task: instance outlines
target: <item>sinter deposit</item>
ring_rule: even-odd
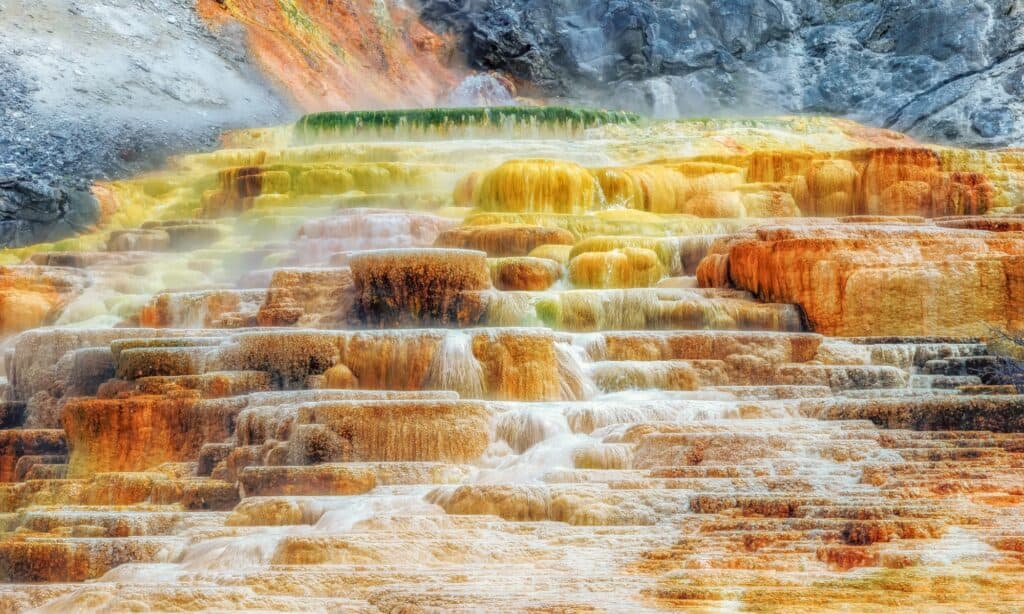
[[[628,113],[524,107],[313,114],[291,125],[229,133],[221,150],[175,158],[164,171],[94,186],[100,221],[73,239],[0,252],[0,332],[5,346],[0,428],[0,611],[530,611],[534,612],[645,611],[1012,611],[1024,608],[1024,396],[990,378],[1003,350],[985,340],[1024,329],[1024,153],[923,146],[900,134],[827,118],[653,122]],[[283,40],[258,38],[265,57],[291,79]],[[429,65],[408,78],[429,84]]]

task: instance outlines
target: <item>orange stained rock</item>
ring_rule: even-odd
[[[183,395],[173,397],[139,396],[122,399],[78,399],[67,402],[64,410],[63,423],[69,444],[69,477],[84,477],[96,472],[113,471],[142,471],[168,461],[192,460],[206,441],[221,441],[228,436],[227,424],[222,415],[212,412],[196,411],[197,396]]]
[[[538,297],[532,306],[534,315],[552,329],[576,332],[627,330],[715,329],[720,330],[773,330],[797,332],[803,330],[799,309],[791,305],[751,301],[748,294],[731,290],[707,289],[628,288],[594,290],[576,289],[544,294]]]
[[[134,561],[156,562],[168,554],[167,544],[158,539],[119,540],[115,539],[76,540],[35,539],[0,542],[0,580],[7,582],[80,582],[98,577],[108,570],[118,565]]]
[[[991,233],[920,226],[839,224],[806,229],[795,227],[764,227],[720,243],[697,272],[703,285],[721,285],[723,281],[754,293],[763,300],[800,304],[813,330],[827,335],[985,335],[990,325],[1019,331],[1024,325],[1024,237],[1015,233]]]
[[[327,388],[338,389],[344,389],[359,388],[359,383],[357,379],[349,368],[343,364],[339,364],[329,368],[324,374],[325,382]]]
[[[361,494],[372,490],[377,484],[376,475],[371,468],[359,466],[351,467],[344,464],[324,464],[308,468],[288,467],[250,467],[245,469],[240,476],[240,482],[247,496],[302,495],[314,495],[321,494],[346,495]]]
[[[469,462],[480,457],[489,441],[488,412],[482,403],[466,401],[326,401],[299,406],[297,425],[289,443],[289,456],[292,461],[305,464],[328,461],[428,461]]]
[[[334,268],[285,268],[275,270],[264,301],[257,314],[257,321],[263,326],[285,326],[297,323],[309,326],[327,325],[346,321],[352,306],[354,289],[350,270],[344,267]]]
[[[254,198],[263,194],[273,194],[288,193],[291,188],[291,177],[286,171],[268,171],[259,166],[247,166],[221,170],[218,174],[220,190],[210,190],[203,193],[201,201],[203,217],[214,218],[238,214],[252,208]]]
[[[235,20],[244,27],[250,49],[263,70],[306,111],[404,106],[430,106],[454,87],[460,75],[445,64],[449,44],[422,24],[413,11],[399,4],[379,4],[363,0],[355,2],[325,2],[310,0],[199,0],[198,10],[215,29]]]
[[[187,326],[206,327],[217,327],[228,316],[242,311],[261,299],[264,293],[260,291],[247,291],[225,290],[193,293],[163,293],[156,296],[142,308],[139,317],[139,324],[144,327],[158,328]]]
[[[337,342],[340,350],[339,363],[347,368],[362,389],[399,390],[419,390],[423,385],[442,339],[443,332],[434,334],[401,336],[393,334],[356,334],[344,337]],[[342,371],[328,372],[328,377],[343,383],[348,379]]]
[[[168,395],[177,394],[184,390],[195,390],[204,398],[232,397],[240,394],[271,389],[270,374],[260,371],[230,371],[208,373],[197,375],[141,378],[135,381],[138,392],[145,395]],[[98,397],[109,398],[118,394],[109,395],[97,393]]]
[[[224,349],[216,362],[218,368],[269,373],[276,385],[286,388],[299,388],[311,376],[323,376],[328,387],[399,391],[444,390],[471,391],[486,398],[538,401],[561,400],[561,375],[555,337],[550,331],[526,328],[510,328],[460,332],[429,329],[403,331],[327,332],[288,330],[241,333]]]
[[[660,334],[640,332],[608,332],[603,335],[603,345],[592,350],[594,360],[636,361],[685,360],[724,360],[732,356],[753,356],[771,363],[805,363],[814,359],[824,339],[818,335],[803,333],[783,334],[764,332],[734,332],[725,336],[714,331],[676,331]]]
[[[463,250],[417,249],[367,251],[352,257],[350,261],[356,292],[354,316],[358,321],[374,326],[432,326],[456,324],[464,326],[477,322],[482,314],[483,302],[480,292],[491,287],[490,276],[484,252]]]
[[[472,333],[418,331],[410,334],[356,334],[344,337],[338,344],[340,351],[339,363],[345,365],[360,388],[390,390],[454,389],[463,392],[472,392],[478,397],[536,401],[561,399],[561,385],[554,337],[549,332],[526,329],[510,329]]]
[[[65,434],[57,429],[5,429],[0,431],[0,482],[16,482],[18,461],[27,456],[52,455],[61,456],[65,454],[67,450]]]
[[[83,291],[88,284],[88,275],[78,269],[24,265],[0,267],[0,337],[44,325],[55,319],[61,309]]]
[[[557,354],[552,333],[545,331],[534,331],[527,329],[498,330],[477,334],[472,341],[472,352],[481,365],[490,396],[497,399],[515,400],[548,401],[561,399],[562,395]]]

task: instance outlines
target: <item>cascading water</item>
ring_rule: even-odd
[[[471,336],[462,332],[454,331],[446,333],[431,362],[424,387],[426,389],[455,391],[464,398],[486,398],[484,371],[481,365],[473,354]]]

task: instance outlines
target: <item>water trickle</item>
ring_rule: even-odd
[[[479,399],[486,397],[485,381],[483,368],[473,353],[472,338],[468,333],[457,331],[449,331],[444,336],[427,371],[424,388],[435,390],[451,390],[459,393],[462,398]]]
[[[556,342],[555,346],[558,374],[561,387],[561,399],[571,401],[581,401],[589,399],[597,393],[598,388],[588,373],[585,365],[586,359],[586,350],[577,345],[564,342]]]

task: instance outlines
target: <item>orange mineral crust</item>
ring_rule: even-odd
[[[365,0],[331,2],[322,0],[198,0],[198,11],[215,30],[236,22],[244,28],[250,51],[264,72],[293,98],[299,107],[307,111],[430,105],[439,101],[459,80],[458,72],[445,64],[453,45],[420,22],[416,13],[400,3]]]
[[[704,284],[724,283],[752,292],[764,300],[799,304],[813,330],[824,334],[844,336],[895,335],[986,335],[992,327],[1018,331],[1024,327],[1024,235],[1017,232],[989,232],[923,225],[852,223],[810,227],[767,226],[722,241],[697,272]]]

